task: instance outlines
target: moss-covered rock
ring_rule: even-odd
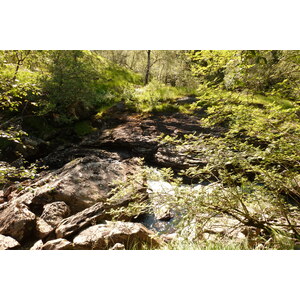
[[[74,129],[75,133],[79,136],[83,136],[88,134],[91,133],[97,129],[92,126],[90,121],[80,121],[74,124]]]

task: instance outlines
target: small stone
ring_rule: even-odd
[[[113,247],[108,250],[125,250],[125,246],[124,245],[120,243],[116,243]]]
[[[170,234],[164,234],[160,236],[164,242],[168,243],[172,241],[177,238],[177,233],[174,233]]]
[[[45,221],[41,218],[38,217],[36,220],[36,233],[38,238],[42,239],[46,237],[52,232],[53,232],[54,228],[51,226]]]
[[[42,250],[43,245],[44,245],[42,240],[38,240],[30,249],[31,250]]]
[[[156,209],[155,209],[154,213],[157,220],[162,221],[167,221],[171,220],[174,216],[174,213],[171,212],[168,206],[161,206]]]
[[[60,238],[60,239],[51,240],[44,244],[41,249],[44,250],[72,250],[73,248],[72,243],[65,239]]]
[[[53,227],[56,227],[62,220],[70,215],[70,209],[68,205],[64,202],[60,201],[56,201],[58,202],[55,202],[44,205],[44,209],[42,213],[41,218],[44,219],[47,223]]]
[[[262,244],[260,244],[256,246],[255,250],[264,250],[264,245]]]
[[[21,245],[16,241],[16,240],[11,237],[2,235],[0,233],[0,250],[6,250],[13,249],[19,246]]]
[[[237,236],[236,237],[237,239],[241,239],[241,240],[246,238],[246,237],[242,232],[238,232]]]

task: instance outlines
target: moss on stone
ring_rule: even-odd
[[[91,133],[97,129],[93,127],[92,126],[90,122],[91,121],[80,121],[74,124],[74,129],[75,133],[79,136],[83,136],[88,134]]]

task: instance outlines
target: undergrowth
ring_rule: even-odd
[[[131,98],[127,100],[127,105],[135,110],[139,112],[164,112],[169,111],[173,112],[180,111],[176,104],[175,100],[188,94],[192,94],[194,91],[181,87],[173,87],[162,83],[155,80],[153,80],[146,86],[135,89]]]

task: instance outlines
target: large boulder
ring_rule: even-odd
[[[115,222],[110,221],[106,221],[105,223],[92,226],[82,231],[79,235],[74,238],[73,242],[75,249],[97,249],[102,250],[111,248],[117,243],[124,245],[125,249],[140,249],[144,247],[156,247],[160,244],[160,240],[154,236],[154,232],[148,229],[144,226],[142,224],[129,222],[123,222],[119,221]]]
[[[7,235],[11,236],[19,242],[23,240],[26,237],[31,235],[33,230],[35,226],[35,221],[36,217],[35,214],[30,211],[26,205],[21,203],[13,202],[1,207],[0,214],[0,234]]]
[[[20,246],[20,245],[16,240],[11,237],[0,234],[0,250],[3,250],[14,249]]]
[[[89,207],[98,202],[105,202],[109,195],[109,192],[116,186],[115,181],[124,181],[138,170],[138,163],[136,159],[125,160],[121,162],[117,160],[109,159],[101,159],[95,156],[90,156],[76,159],[57,170],[47,173],[31,183],[26,182],[27,186],[20,192],[17,190],[9,195],[14,201],[24,203],[30,207],[36,214],[41,214],[45,204],[60,201],[65,202],[70,208],[72,214],[76,213]]]

